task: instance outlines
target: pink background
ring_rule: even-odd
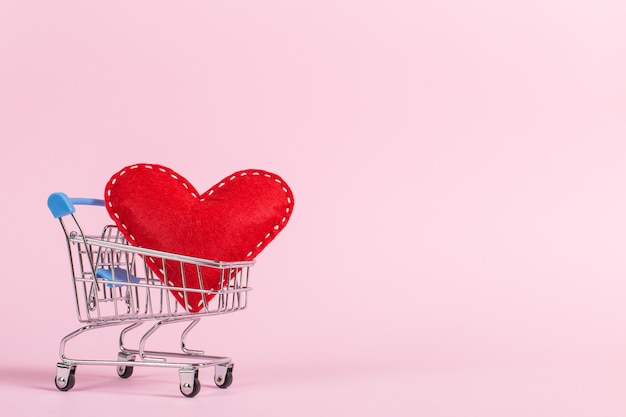
[[[394,415],[399,416],[623,416],[626,412],[626,11],[623,0],[503,0],[161,1],[78,1],[4,0],[0,2],[0,159],[3,227],[0,368],[0,411],[20,407],[25,415],[151,415],[202,414],[244,416]],[[235,383],[226,391],[212,387],[212,371],[202,372],[203,390],[193,401],[181,397],[175,370],[140,369],[128,380],[120,380],[109,367],[79,367],[75,389],[65,394],[53,386],[59,338],[77,327],[61,230],[44,205],[50,192],[63,191],[73,196],[100,197],[111,174],[135,162],[161,163],[183,174],[201,191],[237,169],[260,168],[280,174],[293,188],[296,204],[290,224],[258,259],[248,311],[203,321],[191,339],[194,345],[236,359]],[[87,351],[115,354],[115,335],[88,342]],[[98,214],[87,208],[84,215],[100,226]]]

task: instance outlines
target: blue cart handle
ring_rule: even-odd
[[[105,205],[104,200],[87,198],[69,198],[66,194],[59,192],[53,193],[48,197],[47,205],[55,219],[74,213],[76,210],[74,205],[82,205],[103,206]]]

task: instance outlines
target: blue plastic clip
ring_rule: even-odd
[[[140,279],[131,274],[124,268],[116,267],[112,269],[107,269],[101,268],[97,269],[96,274],[97,278],[101,278],[111,282],[130,283],[139,283]],[[120,287],[122,284],[105,284],[109,288],[116,287]]]

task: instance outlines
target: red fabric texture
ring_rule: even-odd
[[[286,225],[293,211],[294,200],[292,192],[286,182],[275,174],[261,170],[246,170],[235,172],[201,194],[181,175],[166,167],[160,165],[143,163],[126,167],[112,176],[105,188],[105,204],[109,214],[129,242],[135,246],[219,261],[242,261],[253,260],[277,235]],[[201,311],[210,298],[203,299],[200,293],[187,292],[187,306],[182,293],[172,290],[173,294],[184,307],[193,312]],[[220,285],[220,272],[211,268],[201,267],[202,289],[218,289]],[[167,261],[165,270],[168,282],[178,287],[183,285],[180,263]],[[187,288],[200,288],[196,266],[189,266],[184,269],[184,277]],[[163,266],[160,261],[147,257],[146,262],[156,276],[164,282]]]

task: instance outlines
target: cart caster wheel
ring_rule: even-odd
[[[215,378],[215,382],[216,386],[222,389],[226,389],[227,388],[232,384],[233,380],[232,372],[232,368],[228,368],[224,377],[216,375]]]
[[[180,376],[180,390],[182,394],[186,397],[190,398],[195,397],[199,393],[201,388],[201,384],[198,378],[198,370],[193,371],[179,370]]]
[[[130,377],[133,373],[133,365],[117,365],[117,372],[118,376],[125,379]],[[118,361],[129,362],[133,362],[135,359],[136,356],[121,352],[118,355]]]
[[[118,376],[125,379],[130,377],[133,373],[133,366],[118,366],[117,368],[117,372]]]
[[[182,394],[186,397],[191,398],[195,397],[200,391],[201,387],[201,384],[198,378],[194,378],[193,383],[193,384],[188,383],[184,383],[180,385],[180,390]]]
[[[57,374],[55,378],[55,386],[61,391],[69,391],[74,387],[75,383],[75,366],[69,366],[62,364],[57,364]]]

